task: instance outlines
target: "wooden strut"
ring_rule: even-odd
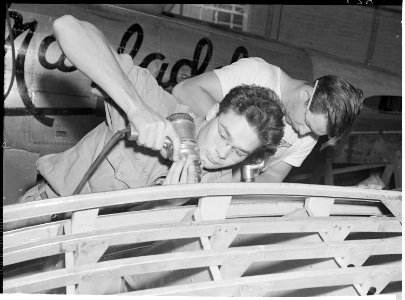
[[[400,215],[398,211],[401,193],[353,189],[327,189],[323,191],[314,186],[309,196],[302,193],[309,190],[307,185],[276,185],[273,191],[259,184],[253,184],[251,191],[257,201],[280,203],[303,203],[282,217],[253,217],[229,218],[235,197],[249,195],[245,186],[238,184],[235,192],[225,192],[222,185],[216,186],[210,184],[196,206],[189,206],[98,216],[98,206],[103,207],[113,204],[129,203],[131,196],[136,198],[137,192],[119,191],[117,199],[107,199],[104,194],[88,196],[92,199],[89,209],[73,212],[71,219],[9,231],[4,234],[4,266],[10,266],[16,263],[64,253],[64,268],[3,281],[4,291],[30,293],[66,286],[67,294],[106,294],[127,292],[123,279],[132,284],[145,284],[145,280],[139,281],[142,277],[152,279],[149,274],[203,268],[209,272],[183,279],[178,276],[179,285],[168,287],[149,286],[145,290],[128,293],[134,295],[218,295],[262,296],[271,291],[292,289],[291,282],[300,281],[293,289],[352,284],[359,295],[366,295],[372,290],[377,295],[392,281],[401,280],[400,262],[377,266],[362,266],[370,256],[401,254],[401,236],[394,236],[381,239],[345,240],[352,233],[385,232],[400,235],[402,231]],[[330,264],[320,269],[308,269],[278,274],[258,275],[244,275],[257,262],[272,262],[315,259],[321,258],[336,262],[338,268]],[[340,216],[331,216],[339,199],[344,199],[346,203],[362,201],[369,204],[387,203],[394,216],[381,215],[372,217]],[[172,253],[160,254],[154,253],[152,248],[139,257],[123,258],[99,262],[109,247],[129,244],[162,241],[155,246],[166,248],[171,240]],[[296,238],[292,242],[253,246],[238,246],[240,237],[265,234],[293,234],[309,233],[308,237]],[[165,188],[167,198],[202,194],[202,189],[192,190],[192,184],[185,187]],[[61,209],[48,202],[39,205],[46,208],[46,213],[57,210],[63,211],[84,201],[71,197],[71,202]],[[7,220],[23,219],[16,212],[27,214],[28,206],[7,209]],[[134,202],[148,201],[148,196],[156,200],[162,197],[140,188],[139,195]],[[182,245],[183,238],[193,240],[189,245]],[[245,202],[239,202],[242,211]],[[36,207],[32,214],[38,216]],[[63,227],[64,235],[58,235]],[[190,188],[189,194],[185,188]]]
[[[65,251],[74,251],[80,243],[103,239],[109,239],[109,246],[173,239],[192,238],[198,238],[201,236],[211,236],[218,226],[240,226],[239,234],[247,235],[252,234],[291,233],[299,232],[304,233],[327,232],[334,228],[345,227],[349,221],[353,231],[360,232],[391,232],[402,233],[402,228],[398,221],[383,217],[370,219],[363,219],[343,217],[317,217],[295,220],[297,219],[277,219],[262,217],[253,221],[244,219],[216,221],[217,222],[209,221],[198,223],[192,223],[188,222],[168,224],[160,224],[144,226],[124,227],[117,226],[115,229],[97,230],[91,232],[72,234],[69,236],[60,236],[46,240],[9,247],[5,246],[3,250],[3,264],[8,265],[23,261],[52,255],[61,254]]]
[[[239,260],[249,256],[253,260],[263,260],[272,261],[317,258],[331,258],[339,256],[343,256],[349,251],[359,249],[368,249],[372,255],[391,254],[401,254],[401,238],[397,237],[392,239],[333,242],[326,243],[322,242],[314,243],[312,242],[296,244],[278,244],[263,246],[262,245],[256,246],[238,247],[218,250],[213,250],[178,252],[154,255],[142,257],[134,257],[89,264],[66,269],[55,270],[40,274],[25,276],[23,282],[20,278],[4,280],[4,292],[13,292],[18,291],[27,293],[36,292],[49,287],[55,288],[61,286],[65,283],[76,284],[85,276],[92,277],[96,277],[104,273],[108,270],[111,274],[118,276],[135,273],[146,273],[187,267],[191,268],[215,265],[220,265],[230,257],[233,257]]]

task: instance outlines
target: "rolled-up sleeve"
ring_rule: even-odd
[[[144,103],[154,111],[165,117],[166,117],[175,112],[191,113],[189,107],[179,103],[174,97],[160,86],[148,69],[134,65],[130,56],[126,54],[121,54],[119,64],[131,82]],[[107,126],[114,132],[124,129],[126,124],[125,123],[126,115],[112,99],[106,99],[105,104]]]

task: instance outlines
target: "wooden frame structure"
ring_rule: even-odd
[[[60,213],[71,213],[71,217],[63,220],[5,231],[3,237],[4,293],[39,293],[54,292],[72,294],[188,295],[199,296],[284,296],[361,295],[385,293],[400,293],[402,240],[401,192],[361,189],[357,188],[300,184],[231,183],[227,184],[204,183],[154,187],[65,197],[5,206],[3,219],[6,230],[16,221]],[[187,205],[143,211],[129,211],[99,214],[100,209],[119,207],[145,202],[182,198],[193,198]]]

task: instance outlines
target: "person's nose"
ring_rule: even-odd
[[[230,145],[226,145],[222,146],[218,146],[216,149],[216,153],[217,152],[219,158],[224,159],[225,159],[229,156],[232,151],[232,146]]]

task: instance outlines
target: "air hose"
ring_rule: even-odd
[[[195,182],[200,182],[201,178],[201,165],[198,146],[196,141],[195,132],[195,126],[193,118],[189,115],[185,113],[174,113],[166,118],[171,122],[180,138],[180,148],[179,150],[180,158],[192,155],[195,168]],[[136,129],[132,127],[130,123],[128,123],[127,127],[124,129],[115,133],[105,146],[83,177],[73,194],[75,195],[80,193],[86,183],[115,144],[126,135],[129,141],[137,140],[139,134]],[[166,136],[163,149],[167,151],[167,157],[171,159],[173,152],[173,146],[170,139]]]
[[[201,165],[198,147],[195,136],[195,126],[192,117],[184,113],[174,113],[167,118],[173,125],[180,138],[180,148],[179,150],[180,158],[192,155],[195,168],[195,181],[200,183],[201,177]],[[136,140],[139,135],[136,129],[134,128],[128,123],[127,127],[124,129],[115,133],[104,147],[96,159],[91,165],[83,177],[72,195],[76,195],[80,193],[86,183],[91,177],[95,171],[111,150],[117,143],[121,139],[127,136],[128,140]],[[171,159],[173,152],[173,146],[170,139],[166,136],[163,148],[167,153],[169,159]],[[60,214],[56,214],[51,217],[51,221],[55,221],[63,219],[66,213],[62,213]]]
[[[125,135],[131,131],[129,127],[127,127],[127,128],[120,131],[116,132],[104,147],[96,159],[85,174],[77,187],[73,193],[73,195],[76,195],[80,193],[83,188],[85,184],[90,178],[94,172],[105,158],[107,155],[120,139],[121,139],[126,136]]]
[[[85,184],[90,178],[94,172],[107,155],[120,139],[122,139],[128,132],[129,134],[131,130],[129,126],[124,129],[115,133],[107,143],[102,150],[85,174],[77,187],[73,193],[73,195],[79,194],[83,188]],[[58,221],[63,219],[66,217],[66,213],[58,213],[60,214],[55,214],[51,216],[51,221]]]

